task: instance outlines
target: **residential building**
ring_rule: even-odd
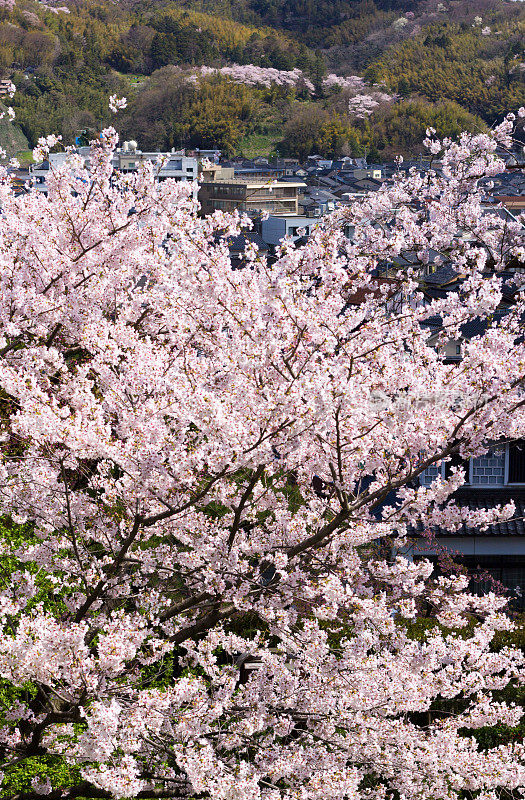
[[[203,179],[200,186],[199,195],[201,206],[201,214],[206,215],[218,210],[229,212],[236,210],[255,216],[264,212],[276,215],[297,215],[299,210],[298,200],[300,190],[307,187],[303,182],[282,182],[271,180],[257,180],[236,178],[209,180]]]
[[[67,152],[59,152],[57,153],[49,153],[46,159],[38,164],[32,165],[30,168],[30,176],[37,190],[47,195],[48,189],[47,180],[50,172],[53,168],[57,168],[65,163],[68,156]]]
[[[122,147],[117,149],[113,157],[113,164],[115,169],[124,173],[135,172],[143,163],[152,162],[157,166],[157,178],[160,182],[169,178],[179,181],[195,181],[198,176],[198,162],[196,158],[186,156],[183,151],[173,150],[167,153],[157,151],[145,152],[139,150],[135,141],[123,142]]]
[[[489,525],[483,530],[463,524],[454,534],[438,527],[431,531],[424,531],[420,527],[414,532],[420,535],[414,546],[413,553],[415,557],[423,556],[438,560],[440,554],[450,554],[454,560],[468,568],[470,573],[476,576],[471,585],[475,591],[491,590],[493,581],[498,581],[509,589],[512,607],[521,611],[525,610],[525,441],[500,440],[493,443],[488,452],[476,458],[462,459],[457,453],[442,462],[426,469],[419,478],[421,486],[429,486],[438,476],[446,480],[454,467],[461,467],[465,473],[464,483],[451,499],[459,506],[473,511],[488,510],[514,502],[515,512],[509,520]],[[424,325],[435,333],[429,338],[429,345],[438,347],[448,364],[461,363],[464,343],[475,337],[483,336],[489,326],[488,320],[482,318],[470,320],[459,328],[459,336],[438,344],[438,337],[442,328],[442,319],[436,316],[428,319]],[[427,300],[445,297],[447,293],[458,291],[466,276],[454,271],[449,265],[424,278],[423,292]],[[501,304],[493,315],[491,324],[503,319],[512,305],[517,288],[512,272],[500,273],[503,279]]]
[[[263,240],[266,244],[274,247],[278,245],[284,237],[289,236],[295,241],[305,235],[309,235],[316,222],[310,218],[304,216],[292,215],[278,215],[270,214],[267,219],[264,219],[261,224],[261,235]]]
[[[334,211],[340,199],[329,191],[322,189],[312,189],[311,187],[308,191],[303,193],[299,199],[299,207],[303,215],[310,217],[320,217]]]
[[[243,230],[239,235],[228,237],[227,241],[232,267],[237,270],[246,266],[246,259],[245,252],[247,247],[252,246],[256,247],[259,257],[264,257],[268,255],[269,251],[269,247],[259,234],[253,230]]]
[[[371,165],[364,168],[355,168],[353,171],[353,177],[358,180],[370,178],[381,181],[383,177],[383,168],[378,165]]]
[[[266,179],[281,179],[285,174],[285,168],[266,164],[245,163],[234,166],[234,176],[239,178]]]
[[[218,164],[220,160],[221,156],[221,150],[215,148],[213,149],[202,149],[197,148],[186,150],[186,155],[190,157],[194,157],[198,159],[199,162],[203,160],[208,160]]]
[[[144,152],[138,149],[135,142],[124,142],[121,148],[117,149],[113,156],[113,166],[115,170],[124,173],[132,173],[137,171],[141,165],[152,161],[156,166],[156,177],[160,182],[169,178],[179,181],[196,181],[198,176],[198,162],[196,158],[186,157],[182,152],[172,151],[168,153],[156,152]],[[65,152],[50,153],[44,161],[31,167],[30,173],[38,190],[47,194],[48,189],[47,180],[50,170],[64,163],[69,155]],[[91,151],[91,147],[80,147],[76,150],[83,158],[88,168]],[[197,193],[195,188],[195,198]]]
[[[221,180],[229,180],[234,178],[234,166],[228,166],[212,163],[207,161],[205,162],[199,162],[199,178],[203,183]]]
[[[512,211],[516,211],[518,214],[525,210],[525,193],[520,195],[494,195],[494,200],[499,203],[502,203],[504,207]]]
[[[472,587],[479,591],[490,590],[491,579],[501,582],[510,591],[511,605],[516,609],[525,611],[525,442],[497,443],[483,456],[463,462],[456,457],[444,463],[428,468],[420,479],[421,485],[429,485],[437,476],[448,477],[452,466],[461,465],[466,471],[465,484],[452,496],[457,505],[475,511],[503,506],[512,501],[516,510],[510,520],[489,525],[484,531],[464,524],[453,534],[438,528],[428,533],[419,528],[420,539],[416,542],[413,552],[414,557],[428,557],[436,560],[440,554],[449,553],[455,561],[468,567],[474,574],[485,573],[485,578],[476,580]]]

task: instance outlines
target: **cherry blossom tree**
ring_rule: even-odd
[[[314,92],[314,83],[298,68],[291,70],[281,70],[269,67],[261,67],[249,64],[245,65],[232,64],[234,65],[218,68],[203,66],[196,73],[203,75],[219,74],[235,82],[252,86],[264,86],[269,87],[274,84],[281,86],[295,87],[301,85],[309,92]]]
[[[72,153],[69,162],[50,171],[48,197],[36,191],[14,197],[6,174],[0,184],[0,347],[2,567],[0,660],[1,748],[5,798],[193,797],[256,800],[443,798],[521,797],[525,783],[524,747],[515,741],[481,749],[473,733],[482,726],[518,724],[523,710],[502,697],[502,690],[524,683],[524,654],[520,649],[491,647],[495,632],[513,628],[502,596],[470,594],[464,576],[434,577],[429,561],[411,562],[402,556],[412,527],[455,529],[465,520],[479,528],[513,513],[513,507],[467,513],[450,498],[465,477],[461,468],[425,487],[418,482],[425,469],[454,455],[479,456],[495,441],[525,435],[523,293],[503,318],[493,315],[502,298],[500,271],[510,259],[524,259],[523,225],[481,211],[480,179],[503,169],[495,147],[510,145],[511,118],[490,134],[463,135],[458,143],[427,140],[430,153],[441,158],[440,174],[398,176],[392,185],[325,220],[302,247],[285,240],[276,263],[267,263],[251,248],[243,271],[231,269],[227,240],[248,222],[237,214],[199,218],[190,186],[155,179],[155,164],[145,164],[135,175],[114,175],[110,161],[116,138],[110,129],[94,147],[88,164]],[[416,268],[426,263],[430,249],[439,252],[466,276],[458,294],[424,304]],[[464,343],[462,365],[449,365],[430,342],[426,319],[442,318],[442,342],[458,336],[462,324],[474,318],[486,321],[486,334]],[[385,281],[373,277],[378,266],[410,252],[412,266]],[[419,638],[410,634],[422,604],[433,609],[434,626]],[[356,228],[352,242],[343,233],[349,224]]]
[[[364,92],[369,85],[362,77],[353,75],[344,77],[330,72],[323,80],[323,86],[327,89],[338,88],[355,92]]]
[[[357,94],[349,98],[348,105],[348,111],[351,116],[363,119],[368,116],[370,116],[381,107],[388,105],[398,99],[396,95],[391,95],[380,89],[376,89],[369,93],[363,94]]]
[[[273,85],[302,88],[311,93],[315,92],[315,87],[311,79],[301,70],[297,68],[290,70],[279,70],[275,68],[252,65],[242,65],[234,64],[219,68],[206,66],[202,66],[195,70],[180,70],[187,73],[187,80],[193,83],[197,82],[199,76],[206,76],[219,74],[235,82],[252,86],[262,86],[269,87]],[[371,96],[366,95],[366,99],[371,101],[374,110],[379,104],[392,101],[397,97],[386,94],[382,85],[375,84],[371,85],[364,78],[355,75],[343,76],[331,73],[323,78],[322,83],[323,88],[328,91],[335,90],[345,91],[350,95],[364,96],[364,92],[371,92]]]

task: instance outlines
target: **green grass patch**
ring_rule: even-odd
[[[24,150],[26,151],[21,151],[17,153],[15,157],[17,158],[21,165],[26,165],[34,163],[33,155],[31,150]]]
[[[261,156],[267,156],[275,154],[276,146],[281,138],[278,132],[267,134],[254,134],[248,135],[242,138],[239,144],[238,150],[241,155],[247,158],[255,158]]]

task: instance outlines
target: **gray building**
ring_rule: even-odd
[[[286,235],[296,240],[305,235],[309,235],[317,221],[307,217],[293,214],[279,216],[270,214],[267,219],[264,219],[261,224],[261,234],[262,238],[267,245],[277,246]]]

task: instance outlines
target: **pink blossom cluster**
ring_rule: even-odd
[[[350,115],[359,118],[364,118],[373,114],[377,109],[393,102],[397,99],[397,95],[391,95],[381,89],[377,89],[365,94],[357,94],[350,98],[348,102],[348,110]]]
[[[215,74],[220,74],[231,79],[235,82],[253,86],[259,85],[269,87],[273,84],[283,86],[296,86],[302,83],[309,92],[314,91],[314,86],[310,79],[299,69],[288,70],[280,70],[268,67],[268,68],[251,65],[235,65],[219,68],[213,68],[204,66],[200,68],[200,73],[204,75]]]
[[[124,97],[118,98],[116,94],[112,94],[109,99],[109,108],[111,112],[116,114],[121,110],[125,109],[127,106],[127,99]]]
[[[205,66],[200,67],[197,74],[204,75],[220,74],[236,82],[254,86],[258,85],[269,87],[273,84],[284,86],[296,86],[301,85],[310,92],[314,92],[314,86],[311,80],[298,68],[288,71],[249,65],[234,65],[217,68]],[[343,77],[330,72],[323,80],[323,86],[327,89],[337,88],[355,93],[364,92],[369,85],[362,77],[354,75]],[[195,83],[196,73],[187,79]]]
[[[352,92],[363,92],[368,85],[364,78],[354,75],[345,77],[330,73],[323,80],[323,86],[328,89],[336,87],[339,87],[343,90],[348,90]]]
[[[464,523],[482,528],[514,514],[513,504],[472,513],[452,498],[466,478],[461,468],[424,486],[419,477],[452,456],[480,457],[497,441],[525,437],[523,292],[500,318],[496,312],[504,296],[501,272],[512,261],[525,259],[524,221],[484,212],[482,180],[502,171],[499,149],[511,146],[514,118],[510,115],[492,131],[437,142],[429,129],[427,145],[441,160],[440,174],[413,171],[323,221],[300,247],[287,240],[271,263],[252,248],[242,271],[231,264],[228,240],[251,222],[236,213],[200,218],[190,185],[155,181],[155,166],[145,163],[135,174],[114,176],[111,157],[118,139],[110,128],[92,146],[89,167],[75,154],[50,169],[48,193],[13,194],[7,169],[0,172],[0,515],[26,527],[20,543],[5,526],[0,529],[0,676],[4,685],[20,689],[16,702],[1,694],[1,771],[41,755],[73,765],[71,789],[53,785],[54,775],[29,779],[21,791],[6,779],[4,797],[217,798],[221,800],[461,800],[467,795],[490,800],[525,789],[525,748],[521,741],[482,747],[464,729],[520,722],[522,710],[502,696],[525,681],[525,654],[512,646],[493,648],[495,634],[514,628],[501,594],[473,595],[463,574],[435,575],[430,561],[406,558],[413,529],[455,531]],[[465,277],[457,292],[430,301],[422,296],[419,271],[437,250]],[[488,331],[463,343],[461,367],[444,359],[426,323],[441,318],[440,343],[459,338],[467,321],[482,320]],[[411,267],[378,280],[375,268],[409,252]],[[435,623],[415,639],[406,622],[416,620],[424,607]],[[399,406],[399,398],[432,395],[455,400]],[[57,141],[48,136],[38,144],[43,153]]]

